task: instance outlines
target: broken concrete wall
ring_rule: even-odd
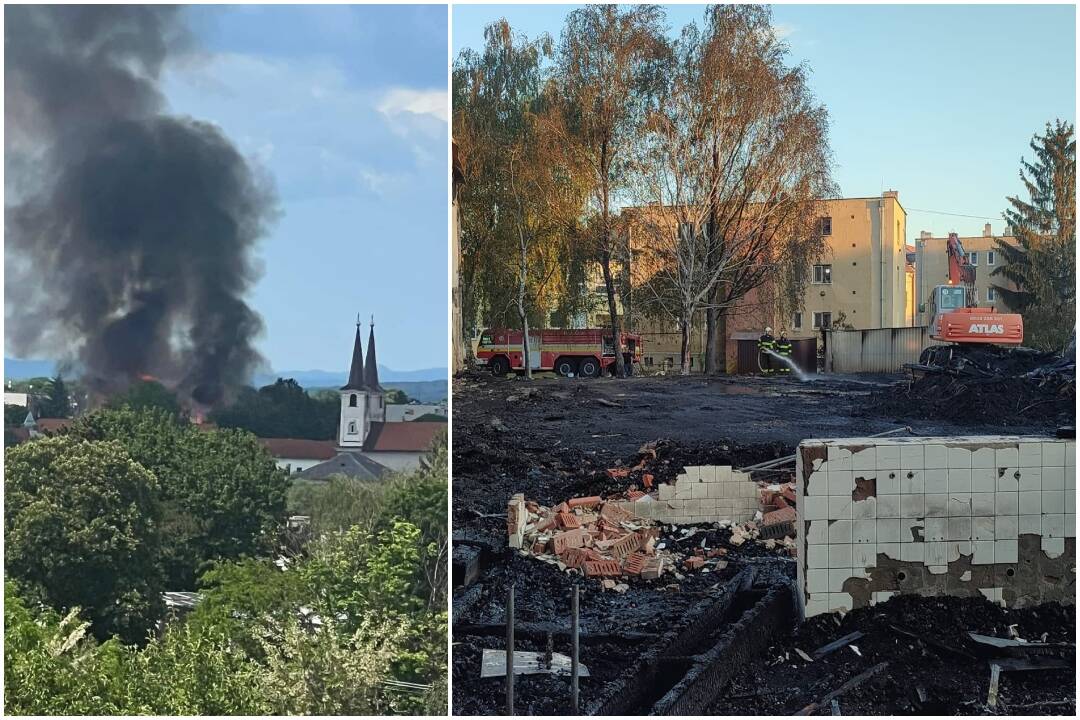
[[[989,436],[985,437],[807,440],[800,444],[796,472],[798,581],[807,616],[842,608],[860,607],[884,600],[896,593],[971,595],[978,593],[1016,608],[1052,600],[1072,603],[1075,592],[1075,441],[1049,438]]]
[[[656,498],[646,496],[634,501],[621,503],[620,507],[635,516],[669,524],[698,523],[728,521],[735,523],[745,522],[753,519],[760,506],[760,489],[747,473],[735,471],[729,466],[692,466],[686,468],[672,483],[658,485]]]

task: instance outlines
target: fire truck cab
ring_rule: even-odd
[[[595,377],[606,371],[613,371],[616,361],[611,334],[601,329],[582,329],[576,330],[549,329],[545,330],[529,330],[529,362],[532,370],[552,370],[563,376]],[[522,331],[507,329],[487,329],[482,332],[476,352],[477,362],[490,368],[495,375],[502,375],[512,371],[523,371],[525,367]],[[643,353],[641,336],[630,333],[621,333],[621,349],[626,367],[632,373],[633,364],[640,364]]]

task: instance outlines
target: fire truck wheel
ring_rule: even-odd
[[[493,374],[496,376],[503,376],[510,372],[510,366],[508,360],[504,357],[494,357],[489,361],[489,365]]]
[[[572,358],[567,358],[559,358],[555,364],[556,373],[564,378],[577,371],[577,362]]]
[[[583,377],[596,377],[599,373],[600,368],[598,362],[593,358],[586,358],[581,361],[579,368],[579,374]]]

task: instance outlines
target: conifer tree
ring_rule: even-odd
[[[1007,198],[1012,207],[1004,212],[1009,234],[1016,238],[1017,246],[998,240],[997,250],[1004,262],[991,273],[1013,283],[1015,288],[994,285],[1007,307],[1024,315],[1026,344],[1042,349],[1060,349],[1066,345],[1074,330],[1075,304],[1075,208],[1076,174],[1074,125],[1056,119],[1053,124],[1047,122],[1045,135],[1035,135],[1030,145],[1035,154],[1031,162],[1021,158],[1020,177],[1029,196],[1028,202],[1014,196]]]

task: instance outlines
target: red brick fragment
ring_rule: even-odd
[[[554,552],[560,555],[568,548],[581,548],[585,543],[585,530],[578,528],[560,533],[554,537],[552,541]]]
[[[686,557],[683,564],[687,570],[696,570],[702,568],[704,565],[704,558],[697,556]]]
[[[791,506],[782,494],[778,495],[774,495],[774,504],[778,509],[782,509]]]
[[[635,575],[639,575],[646,565],[647,557],[643,554],[639,552],[635,552],[627,557],[623,564],[623,570],[626,574]]]
[[[653,486],[654,478],[653,474],[645,473],[642,477],[643,486],[647,489],[651,489]]]
[[[723,548],[716,548],[709,550],[706,556],[709,558],[721,557],[727,554],[727,549]]]
[[[559,526],[564,529],[573,529],[581,527],[581,524],[578,518],[572,513],[568,512],[564,512],[557,515]]]
[[[602,560],[598,561],[585,561],[585,574],[589,577],[616,577],[622,574],[619,562],[614,560]]]
[[[634,489],[628,491],[627,494],[628,500],[635,501],[647,494],[639,490]]]
[[[617,557],[621,558],[625,557],[639,548],[641,543],[641,538],[635,533],[626,536],[620,539],[612,545],[610,549],[611,553]]]
[[[565,502],[561,503],[552,508],[553,512],[557,514],[561,512],[567,512],[571,508]]]
[[[595,552],[582,548],[568,548],[560,555],[560,559],[570,568],[581,568],[586,561],[590,560],[590,552]]]
[[[797,504],[796,496],[794,488],[789,486],[785,487],[782,493],[783,497],[793,506]]]
[[[590,496],[588,497],[579,497],[571,499],[566,503],[569,508],[592,507],[600,504],[601,500],[600,496]]]
[[[543,532],[555,528],[557,523],[555,517],[548,517],[546,518],[542,518],[537,523],[535,529],[538,532]]]
[[[788,522],[795,522],[797,515],[795,508],[788,507],[765,514],[762,519],[762,527]]]
[[[623,478],[629,476],[630,470],[626,468],[613,468],[607,470],[607,474],[613,479]]]
[[[533,543],[532,550],[532,554],[544,554],[546,551],[546,543],[538,541]]]

